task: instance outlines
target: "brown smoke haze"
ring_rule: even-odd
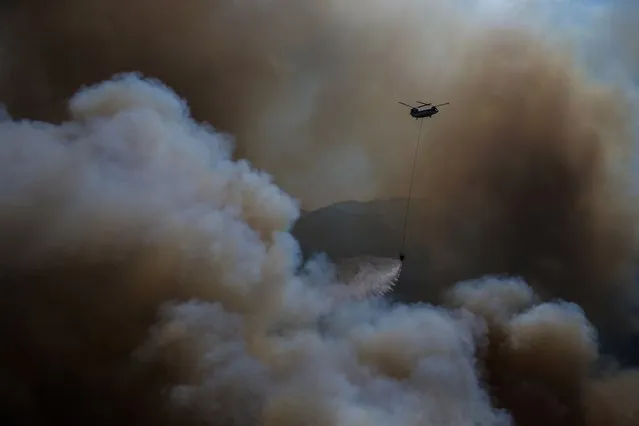
[[[601,327],[606,320],[618,326],[621,317],[602,319],[614,313],[627,314],[627,301],[634,299],[636,250],[635,227],[637,219],[631,172],[635,161],[632,107],[621,91],[596,84],[557,50],[510,32],[496,31],[478,39],[472,53],[457,73],[457,84],[451,98],[455,106],[454,114],[443,114],[429,131],[424,155],[420,164],[418,193],[423,194],[425,209],[412,231],[429,247],[434,282],[449,283],[489,273],[504,273],[523,276],[546,298],[560,297],[578,302]],[[472,99],[483,99],[482,105],[473,104]]]
[[[10,120],[0,123],[3,190],[0,195],[2,291],[0,335],[5,346],[0,359],[2,381],[0,413],[4,424],[51,425],[88,424],[218,425],[348,425],[352,424],[451,425],[635,425],[638,417],[632,393],[639,387],[636,372],[621,370],[599,359],[596,333],[578,306],[564,302],[542,303],[524,281],[491,278],[461,283],[448,290],[445,306],[388,304],[381,300],[341,301],[334,299],[335,269],[322,261],[310,262],[298,273],[299,250],[288,230],[297,217],[297,204],[261,174],[230,158],[229,139],[189,119],[187,106],[161,85],[127,75],[78,92],[70,101],[71,120],[60,125]]]
[[[0,421],[18,425],[388,425],[487,426],[532,425],[638,425],[639,372],[621,369],[599,355],[597,328],[611,334],[632,331],[626,305],[634,301],[635,213],[631,176],[635,153],[632,99],[622,78],[610,84],[595,81],[581,67],[560,29],[543,36],[545,27],[493,20],[451,1],[275,1],[28,0],[3,4],[0,96],[15,119],[0,122],[0,339]],[[298,203],[279,188],[295,196],[306,210],[340,200],[405,195],[418,125],[397,102],[417,100],[452,103],[431,122],[426,122],[415,194],[429,205],[410,229],[429,246],[431,273],[424,280],[443,292],[442,305],[390,305],[382,300],[336,300],[332,293],[339,280],[332,265],[316,260],[301,267],[298,245],[288,231],[299,215]],[[635,8],[626,3],[604,16],[603,23],[617,22]],[[622,24],[610,40],[630,40],[631,26]],[[133,70],[158,79],[168,87],[130,75],[112,77]],[[634,46],[615,50],[633,68]],[[527,280],[479,277],[503,273]],[[273,176],[252,169],[244,158]]]
[[[285,190],[300,198],[306,210],[344,199],[367,199],[390,194],[404,194],[415,129],[406,118],[406,110],[397,101],[413,102],[413,96],[440,100],[449,95],[449,73],[454,70],[475,34],[484,30],[461,9],[446,1],[419,2],[410,0],[394,4],[383,1],[226,2],[214,0],[157,1],[153,0],[58,0],[54,2],[19,1],[8,13],[13,27],[7,36],[11,60],[6,64],[3,97],[13,115],[54,121],[66,117],[65,100],[84,84],[96,83],[120,72],[139,71],[163,81],[188,100],[195,116],[233,134],[237,143],[236,156],[249,158],[256,166],[268,170]]]

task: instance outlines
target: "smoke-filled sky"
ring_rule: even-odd
[[[370,0],[283,1],[27,0],[3,4],[0,97],[11,115],[0,123],[0,250],[1,292],[0,419],[5,424],[38,425],[388,425],[411,426],[636,425],[639,375],[599,356],[597,323],[631,332],[634,326],[617,301],[633,302],[635,242],[633,73],[636,69],[635,27],[627,20],[637,11],[636,3],[520,2],[512,9],[468,1]],[[371,199],[404,194],[418,125],[397,102],[419,100],[452,103],[426,126],[415,193],[433,207],[417,224],[433,251],[434,273],[442,282],[470,274],[477,278],[445,286],[441,305],[392,305],[382,300],[353,301],[333,297],[340,275],[322,259],[301,266],[298,244],[289,232],[301,206],[309,209],[343,199]],[[531,279],[488,277],[484,272],[505,270]]]
[[[479,112],[492,109],[496,90],[505,91],[518,79],[516,66],[500,78],[500,89],[491,87],[470,93],[457,87],[485,77],[496,61],[517,62],[496,48],[500,40],[511,40],[514,32],[522,40],[512,48],[515,52],[546,47],[568,57],[578,55],[579,60],[625,90],[628,68],[636,57],[631,16],[636,8],[633,2],[619,1],[605,4],[576,1],[513,1],[499,7],[495,1],[403,0],[391,3],[385,0],[232,2],[216,0],[155,1],[145,0],[58,0],[54,2],[24,0],[6,8],[5,51],[3,97],[15,115],[58,121],[65,117],[65,100],[84,84],[96,83],[119,72],[139,71],[162,80],[188,99],[196,117],[235,135],[238,154],[274,175],[278,184],[301,201],[306,210],[340,200],[405,194],[417,126],[397,101],[456,102],[445,111],[457,123],[467,123],[466,111]],[[624,106],[623,97],[599,107],[609,115]],[[474,125],[468,132],[487,134],[495,130],[490,124]],[[443,124],[434,121],[427,130],[447,132]],[[570,77],[575,83],[585,88],[589,83]],[[529,87],[529,92],[536,92],[541,80]],[[506,32],[490,37],[497,27]],[[545,66],[543,54],[535,66]],[[483,50],[479,62],[474,52]],[[552,105],[554,93],[546,101]]]
[[[635,425],[636,405],[630,397],[639,387],[635,372],[597,368],[597,335],[579,307],[565,302],[543,303],[520,279],[487,279],[461,283],[447,292],[445,307],[388,305],[381,301],[352,302],[333,298],[334,268],[320,261],[310,263],[298,274],[298,246],[287,231],[298,214],[297,203],[270,182],[269,177],[230,159],[229,138],[189,119],[187,105],[162,86],[130,74],[82,90],[70,100],[71,121],[61,124],[9,121],[0,124],[3,191],[0,198],[3,286],[0,333],[6,346],[2,356],[2,418],[5,424],[110,424],[341,425],[364,424],[506,425],[515,424]]]

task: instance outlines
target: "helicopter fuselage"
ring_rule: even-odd
[[[425,109],[421,110],[417,108],[412,108],[410,112],[410,115],[416,119],[421,118],[429,118],[438,113],[439,112],[437,108],[435,107]]]

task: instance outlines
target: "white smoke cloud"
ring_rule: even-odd
[[[35,321],[35,333],[57,337],[39,350],[56,352],[55,340],[75,341],[85,354],[100,348],[84,342],[77,330],[41,320],[63,308],[64,322],[82,321],[90,334],[107,331],[103,339],[128,340],[113,334],[111,321],[140,331],[128,344],[142,339],[150,322],[141,318],[162,306],[160,323],[151,328],[150,340],[135,352],[142,363],[160,359],[175,372],[170,393],[171,411],[185,406],[194,416],[227,424],[329,424],[336,425],[397,423],[407,425],[507,424],[507,418],[493,409],[474,369],[474,326],[434,308],[385,307],[383,303],[366,302],[352,307],[345,301],[332,302],[324,285],[311,285],[311,275],[296,275],[299,247],[287,232],[298,213],[296,202],[273,185],[267,175],[252,170],[245,161],[232,162],[229,138],[189,119],[187,105],[161,84],[128,74],[81,91],[69,101],[74,120],[58,126],[27,122],[1,123],[2,181],[12,184],[3,188],[0,204],[2,231],[15,237],[12,251],[5,240],[2,261],[18,292],[28,289],[29,294],[16,320],[22,322]],[[49,304],[45,295],[50,291],[65,293],[57,307]],[[323,333],[317,323],[329,303],[335,312],[324,318]],[[87,280],[74,280],[83,268],[93,271]],[[51,281],[44,285],[38,278],[41,274]]]
[[[0,337],[13,351],[0,357],[0,372],[8,385],[1,389],[9,418],[20,419],[28,413],[40,419],[34,424],[116,424],[335,425],[524,425],[530,413],[583,413],[582,389],[590,380],[585,373],[596,358],[596,337],[581,310],[569,304],[541,304],[523,281],[490,279],[457,285],[449,295],[451,307],[390,305],[383,300],[336,300],[330,290],[340,284],[335,265],[317,259],[301,267],[298,245],[288,231],[299,215],[298,202],[274,185],[270,176],[233,157],[233,138],[191,118],[187,104],[161,83],[129,74],[80,90],[69,102],[70,120],[61,124],[6,120],[0,123],[0,233],[0,256],[5,290],[0,303]],[[620,405],[598,411],[591,394],[606,400],[621,388],[604,383],[585,395],[592,424],[605,424],[625,409]],[[376,8],[363,19],[349,8],[358,9],[359,3],[341,3],[344,22],[363,28],[383,18],[387,9]],[[542,71],[558,69],[545,62],[545,49],[532,50],[529,61]],[[356,75],[361,65],[345,61],[343,69],[329,76]],[[359,126],[349,122],[342,129],[363,139],[376,131],[358,132]],[[524,37],[511,40],[512,52],[534,41]],[[348,50],[360,47],[356,36],[344,56],[338,51],[328,57],[349,57]],[[502,49],[487,49],[477,59],[501,55]],[[327,100],[327,121],[340,115]],[[532,111],[528,128],[537,131]],[[368,180],[366,163],[358,171]],[[452,32],[468,29],[465,21]],[[332,160],[335,151],[328,150],[325,159]],[[444,8],[428,9],[446,15]]]
[[[0,302],[0,338],[10,350],[0,357],[1,415],[15,422],[29,418],[32,424],[275,425],[435,425],[620,424],[635,402],[617,396],[636,385],[636,376],[624,373],[600,382],[588,376],[596,357],[596,335],[580,309],[571,304],[542,304],[524,281],[488,279],[456,285],[449,294],[449,307],[389,305],[385,300],[349,301],[338,266],[319,258],[301,266],[298,245],[288,231],[299,214],[298,203],[247,162],[233,160],[234,137],[241,139],[242,157],[258,160],[312,207],[339,199],[403,192],[414,134],[396,100],[417,92],[446,101],[454,97],[455,113],[439,119],[428,156],[435,228],[442,229],[442,238],[429,240],[442,253],[451,254],[453,276],[467,267],[512,255],[518,267],[575,237],[575,243],[545,264],[583,270],[583,274],[552,275],[541,287],[582,298],[593,312],[609,294],[605,288],[635,247],[623,240],[626,222],[602,207],[617,208],[618,194],[602,183],[599,173],[612,141],[624,146],[626,121],[613,106],[611,91],[596,87],[540,35],[558,15],[527,2],[524,8],[477,18],[462,2],[308,2],[287,10],[265,3],[232,4],[194,0],[159,8],[152,2],[66,0],[58,3],[23,2],[16,19],[35,32],[8,52],[20,67],[7,74],[8,103],[24,115],[46,115],[81,85],[122,69],[145,69],[168,80],[189,98],[189,105],[161,83],[129,74],[79,90],[68,104],[69,119],[60,125],[3,118],[0,124],[0,262],[4,289]],[[490,218],[488,230],[523,229],[542,239],[530,250],[529,234],[501,243],[499,232],[475,239],[477,251],[448,242],[468,220],[458,214]],[[544,174],[557,187],[572,175],[576,189],[549,196],[533,184],[546,164],[528,153],[547,155],[558,174]],[[539,232],[518,214],[551,210]],[[523,176],[508,174],[514,140],[519,143]],[[232,137],[190,117],[193,104],[213,125],[235,130]],[[574,198],[593,200],[592,214],[573,215]],[[376,280],[355,274],[357,288],[378,289]],[[502,198],[493,183],[512,182],[513,191]],[[468,194],[478,194],[477,211],[467,207]],[[547,229],[568,229],[566,236]]]

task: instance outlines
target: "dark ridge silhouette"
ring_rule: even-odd
[[[324,253],[331,259],[336,260],[363,255],[381,257],[398,257],[401,249],[403,226],[407,203],[405,199],[396,198],[384,200],[363,202],[348,201],[334,204],[309,212],[301,214],[292,231],[293,235],[298,239],[303,255],[307,259],[315,254]],[[432,299],[436,295],[429,291],[429,287],[425,280],[427,257],[426,247],[411,235],[410,218],[424,208],[423,202],[412,200],[406,243],[404,267],[394,294],[397,298],[408,301],[419,301]]]
[[[324,253],[334,261],[357,256],[398,257],[400,252],[404,219],[407,203],[406,199],[397,198],[364,202],[349,201],[337,203],[309,212],[303,213],[293,227],[292,233],[298,239],[304,258],[307,259],[319,253]],[[439,303],[443,291],[448,285],[433,278],[429,270],[429,248],[420,235],[418,218],[423,217],[427,212],[428,206],[425,200],[411,200],[407,231],[405,265],[392,295],[394,299],[410,303],[428,302]],[[601,340],[604,352],[612,352],[622,365],[639,365],[639,333],[634,333],[619,340],[602,333]],[[525,279],[530,278],[516,269],[494,270],[487,266],[479,274],[520,275]],[[532,280],[531,284],[536,291],[545,290],[543,282]],[[554,288],[551,293],[559,294],[560,298],[570,299],[569,295],[563,293],[561,288]],[[578,300],[571,300],[579,303],[588,298],[589,294],[579,294]],[[461,276],[462,280],[477,278],[469,273]]]

